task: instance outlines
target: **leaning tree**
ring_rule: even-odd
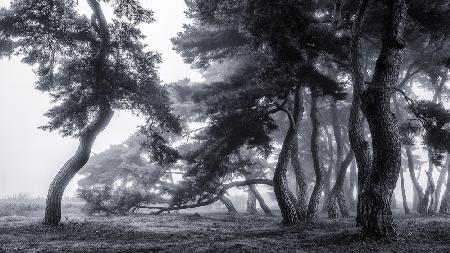
[[[89,18],[79,14],[76,9],[77,1],[71,0],[56,1],[52,0],[37,1],[27,0],[14,0],[9,7],[0,11],[0,37],[2,53],[22,55],[22,62],[35,66],[38,77],[37,88],[51,96],[55,105],[45,114],[49,119],[49,123],[41,128],[51,131],[58,130],[62,135],[78,138],[79,146],[74,156],[65,163],[52,182],[48,192],[44,223],[57,226],[61,217],[61,201],[64,190],[71,179],[88,161],[94,141],[99,133],[106,128],[112,117],[114,110],[131,110],[136,113],[140,113],[146,117],[151,130],[148,137],[158,139],[159,131],[179,132],[179,125],[176,118],[171,113],[168,96],[160,85],[156,66],[162,60],[158,54],[147,50],[143,41],[145,37],[137,27],[140,22],[148,23],[153,21],[152,12],[143,8],[138,1],[103,1],[113,5],[114,15],[109,23],[102,11],[101,1],[87,0],[93,15]]]

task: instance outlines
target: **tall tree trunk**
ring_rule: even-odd
[[[274,183],[274,191],[283,219],[283,224],[293,224],[299,221],[296,209],[296,198],[290,190],[288,186],[288,182],[286,176],[289,160],[289,155],[293,146],[295,137],[295,132],[294,127],[291,122],[291,124],[282,145],[281,150],[279,154],[277,164],[274,173],[273,181]]]
[[[100,40],[96,54],[92,62],[95,76],[95,85],[93,88],[98,101],[98,110],[96,118],[84,129],[79,138],[80,143],[75,155],[66,162],[51,183],[46,200],[46,207],[44,219],[44,224],[51,225],[58,225],[61,218],[61,202],[64,191],[69,182],[75,175],[87,162],[90,156],[92,146],[98,134],[106,128],[112,118],[113,114],[110,104],[105,93],[107,89],[105,86],[105,70],[106,60],[110,44],[110,32],[99,2],[96,0],[88,0],[88,3],[93,12],[92,17],[92,22],[96,32]]]
[[[237,214],[237,211],[234,206],[232,202],[229,198],[224,195],[223,195],[220,197],[220,201],[224,204],[227,209],[228,213],[233,214]]]
[[[353,82],[353,98],[349,120],[349,134],[348,132],[351,147],[355,154],[358,170],[358,183],[357,187],[358,191],[357,198],[358,198],[357,213],[357,225],[362,226],[364,217],[362,212],[363,208],[360,206],[361,202],[361,193],[364,192],[364,183],[371,170],[371,155],[368,142],[366,141],[364,133],[364,118],[361,111],[361,98],[364,88],[364,74],[361,67],[361,50],[360,39],[363,25],[368,6],[371,4],[372,0],[360,0],[351,29],[351,38],[350,51]]]
[[[447,171],[446,165],[444,165],[441,169],[438,180],[436,186],[435,195],[434,200],[435,198],[434,207],[434,212],[437,212],[438,210],[440,198],[441,197],[442,185],[444,184]]]
[[[415,191],[416,192],[418,196],[417,211],[418,213],[422,214],[426,213],[426,208],[424,211],[422,207],[422,202],[424,197],[424,193],[423,189],[420,185],[416,176],[415,177],[414,164],[414,158],[412,152],[411,145],[406,145],[405,148],[407,156],[409,173],[410,173],[410,177],[412,181]]]
[[[249,186],[248,189],[247,210],[247,212],[252,215],[253,215],[257,214],[256,201],[256,197],[254,193]]]
[[[299,133],[300,123],[302,120],[304,111],[303,100],[304,88],[302,87],[295,93],[294,102],[294,122],[296,126],[295,131],[293,143],[291,151],[291,162],[294,172],[296,180],[297,192],[297,197],[296,208],[298,217],[300,221],[306,220],[307,212],[307,186],[305,173],[302,165],[300,161],[299,146]]]
[[[323,128],[325,131],[327,138],[328,149],[329,157],[329,162],[328,167],[325,172],[324,175],[324,190],[323,188],[324,196],[324,200],[323,204],[322,211],[325,212],[327,211],[327,207],[326,202],[328,198],[328,196],[331,190],[331,180],[333,169],[335,165],[334,156],[334,151],[332,137],[326,125]]]
[[[67,161],[57,174],[51,183],[47,194],[44,224],[51,225],[58,225],[61,219],[61,201],[65,189],[71,180],[87,162],[90,156],[92,146],[98,134],[104,130],[109,123],[114,113],[108,105],[104,105],[99,109],[98,114],[94,122],[88,126],[84,133],[79,138],[80,143],[74,156]]]
[[[351,164],[350,171],[350,178],[349,197],[349,204],[350,210],[356,210],[356,200],[354,194],[355,189],[356,187],[357,181],[356,162],[354,159]]]
[[[421,211],[420,213],[424,214],[428,214],[433,213],[434,203],[434,196],[435,186],[434,181],[432,175],[434,167],[432,161],[432,151],[429,149],[432,147],[428,147],[428,156],[429,160],[428,165],[429,163],[428,171],[426,172],[427,178],[427,186],[422,200],[420,206]]]
[[[410,212],[407,201],[406,193],[405,188],[404,178],[403,173],[403,168],[400,173],[401,179],[401,183],[402,197],[402,201],[405,214],[409,214]]]
[[[447,169],[448,173],[447,180],[446,189],[444,192],[441,202],[439,213],[443,215],[444,214],[450,214],[450,155],[448,152],[447,157]]]
[[[325,200],[327,208],[328,216],[330,218],[338,218],[339,214],[337,209],[338,205],[340,210],[343,217],[347,217],[349,214],[348,206],[345,200],[344,189],[343,189],[347,168],[353,158],[354,153],[351,150],[346,158],[346,164],[343,163],[343,145],[341,129],[338,116],[337,103],[336,99],[333,99],[330,106],[331,110],[333,130],[336,144],[336,148],[337,152],[335,168],[336,168],[336,179],[335,184],[328,195],[328,198]]]
[[[255,197],[258,201],[261,208],[264,212],[266,215],[271,216],[273,215],[270,209],[265,202],[263,198],[257,189],[255,185],[250,185],[250,191],[253,192],[253,193]]]
[[[311,90],[311,107],[310,116],[312,124],[311,145],[311,151],[313,162],[314,170],[316,178],[315,186],[311,195],[308,207],[307,220],[313,220],[317,216],[317,212],[319,207],[319,203],[323,188],[323,170],[320,163],[319,150],[319,129],[320,123],[318,117],[318,90],[314,86]]]
[[[396,119],[390,108],[392,89],[397,84],[404,46],[404,31],[407,7],[404,0],[385,0],[386,5],[383,26],[382,47],[380,55],[376,63],[373,79],[368,88],[362,95],[362,110],[368,121],[372,139],[373,155],[372,169],[365,183],[363,191],[360,195],[362,220],[362,234],[369,237],[389,237],[398,235],[392,216],[390,203],[393,191],[396,185],[401,167],[401,142]]]

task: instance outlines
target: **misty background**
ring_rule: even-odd
[[[61,167],[74,153],[78,144],[76,139],[61,137],[57,132],[49,133],[37,128],[45,124],[48,119],[43,115],[51,106],[49,96],[33,88],[36,78],[30,66],[23,64],[16,58],[0,60],[0,74],[2,78],[0,82],[0,120],[1,124],[0,139],[0,182],[0,198],[24,193],[36,197],[45,197],[51,181]],[[139,26],[147,37],[148,49],[161,53],[163,61],[159,70],[162,83],[169,83],[188,78],[195,82],[203,80],[200,73],[191,69],[173,49],[170,39],[176,36],[178,32],[182,31],[183,24],[189,22],[185,16],[186,6],[184,0],[142,0],[143,6],[154,11],[156,22]],[[143,123],[142,119],[127,112],[121,111],[116,113],[107,129],[100,134],[95,143],[92,150],[94,154],[99,153],[107,149],[112,145],[121,143],[134,133],[139,125]],[[420,179],[421,185],[426,184],[425,172],[428,168],[426,151],[419,149],[415,154],[421,156],[424,162]],[[70,183],[65,192],[64,196],[74,196],[80,176],[76,176]],[[412,202],[413,188],[410,178],[406,175],[405,186],[408,200]],[[89,17],[90,9],[84,1],[80,1],[78,9]],[[416,88],[414,94],[419,94],[425,99],[431,96],[429,92]],[[398,183],[395,193],[400,204],[401,194],[400,183]],[[0,8],[9,4],[9,0],[0,0]],[[104,5],[106,17],[112,11]],[[436,179],[439,172],[435,170],[433,175]]]

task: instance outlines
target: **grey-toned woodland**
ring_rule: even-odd
[[[14,178],[15,191],[0,192],[0,252],[450,252],[450,0],[216,0],[153,1],[125,0],[3,0],[0,15],[1,93],[14,89],[9,75],[16,67],[32,70],[33,80],[25,82],[27,89],[35,89],[49,99],[44,124],[33,126],[53,137],[69,139],[76,144],[60,167],[39,169],[35,173],[52,175],[44,186],[48,193],[30,192],[20,178],[40,184],[26,173]],[[185,8],[183,12],[164,13],[166,20],[182,20],[177,32],[164,42],[167,51],[156,50],[151,44],[164,35],[165,23],[158,23],[158,13],[152,9],[153,4]],[[15,142],[1,141],[0,167],[2,182],[12,181],[7,177],[15,171],[3,163],[13,152],[5,153]],[[34,152],[49,161],[62,158],[57,153],[44,151],[53,143],[43,141]],[[133,129],[113,127],[118,116],[125,113],[139,126]],[[16,112],[17,123],[5,119],[5,136],[20,126],[24,115]],[[106,148],[95,148],[105,132],[120,134],[126,138],[108,138]],[[25,110],[32,110],[32,97],[25,94],[15,98]],[[185,66],[200,79],[178,73],[178,66]],[[169,53],[179,60],[178,65],[163,65]],[[160,74],[168,69],[178,81],[169,81]],[[25,151],[15,151],[18,160],[31,159]],[[5,103],[2,107],[1,118],[13,107]],[[31,139],[16,144],[30,146]],[[11,76],[21,81],[21,74]],[[155,24],[161,29],[149,29]]]

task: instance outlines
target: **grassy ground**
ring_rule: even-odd
[[[55,228],[41,225],[41,217],[7,216],[0,217],[0,252],[259,252],[402,252],[450,252],[450,219],[435,217],[424,219],[414,215],[408,216],[401,215],[396,217],[401,235],[398,239],[391,241],[369,241],[361,240],[357,230],[354,226],[354,218],[331,220],[322,217],[312,224],[291,226],[280,226],[280,217],[251,216],[243,214],[232,216],[223,213],[207,214],[167,214],[158,216],[140,215],[121,217],[85,217],[74,213],[64,217],[62,225]]]

